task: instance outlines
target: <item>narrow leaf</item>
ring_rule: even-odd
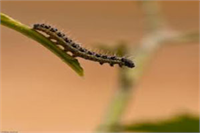
[[[55,54],[71,67],[74,71],[81,76],[83,76],[83,70],[78,61],[78,60],[72,57],[61,50],[56,46],[49,40],[41,34],[35,31],[30,27],[21,23],[6,15],[2,13],[1,14],[1,24],[12,29],[17,31],[34,40],[38,42],[43,45],[43,46],[47,48]]]

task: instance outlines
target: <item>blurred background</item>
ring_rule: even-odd
[[[78,58],[84,70],[86,76],[80,77],[56,56],[48,50],[38,43],[6,27],[1,26],[1,121],[2,131],[8,131],[35,132],[40,131],[71,132],[79,131],[90,132],[95,130],[102,121],[106,110],[110,103],[117,89],[119,78],[118,76],[119,72],[118,66],[111,67],[107,64],[102,66],[97,63]],[[140,2],[123,1],[101,2],[61,1],[55,2],[51,1],[47,2],[27,2],[1,1],[1,11],[25,24],[30,25],[44,22],[53,25],[64,32],[74,40],[89,48],[94,49],[99,44],[104,44],[110,47],[114,47],[121,42],[126,43],[128,47],[138,47],[141,41],[147,33],[147,23],[144,12]],[[147,65],[143,75],[135,86],[128,104],[122,116],[121,122],[124,125],[146,121],[152,121],[154,122],[165,119],[169,119],[180,114],[190,114],[198,117],[199,111],[199,43],[198,41],[178,42],[168,42],[169,45],[165,45],[156,52],[153,59]],[[190,31],[198,32],[199,28],[199,1],[190,1],[168,1],[158,3],[160,7],[162,17],[166,20],[159,23],[166,24],[168,29],[173,29],[173,33],[182,33]],[[133,62],[135,57],[133,53]]]

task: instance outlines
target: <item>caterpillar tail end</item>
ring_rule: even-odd
[[[134,68],[135,66],[135,65],[132,60],[124,58],[122,58],[122,63],[123,61],[124,65],[130,68]]]

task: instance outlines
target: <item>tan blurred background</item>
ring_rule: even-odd
[[[57,57],[48,50],[36,42],[8,28],[1,26],[1,113],[2,129],[8,131],[84,131],[93,131],[100,122],[111,99],[115,91],[117,84],[117,66],[113,68],[107,65],[101,66],[97,63],[80,59],[79,60],[85,72],[85,76],[81,78]],[[4,2],[0,3],[2,12],[28,25],[39,22],[44,22],[49,23],[64,31],[87,47],[93,47],[95,43],[102,42],[110,45],[115,46],[118,41],[125,40],[131,45],[136,45],[145,34],[144,16],[140,7],[137,2],[38,2]],[[172,45],[164,47],[159,51],[140,82],[131,100],[123,119],[124,124],[144,120],[156,120],[162,118],[167,118],[174,115],[185,112],[195,114],[199,113],[199,99],[198,76],[199,47],[197,42],[185,45]],[[192,30],[198,31],[199,18],[199,2],[175,2],[159,2],[162,6],[162,12],[169,26],[174,29],[181,32]]]

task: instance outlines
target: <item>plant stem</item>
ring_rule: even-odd
[[[122,131],[119,125],[122,118],[122,116],[128,104],[130,96],[132,95],[131,93],[135,90],[138,83],[143,74],[145,69],[147,68],[150,61],[159,48],[166,42],[177,39],[177,37],[179,41],[183,35],[176,34],[172,31],[166,28],[165,22],[163,18],[160,13],[160,8],[157,2],[152,2],[154,1],[149,2],[145,1],[141,3],[145,15],[147,28],[146,26],[147,32],[148,34],[142,39],[138,49],[136,50],[131,50],[134,54],[132,55],[136,55],[134,61],[136,65],[137,66],[133,69],[120,69],[119,74],[119,86],[117,89],[117,91],[108,108],[105,116],[97,131],[98,132]],[[194,34],[194,40],[198,40],[195,37],[198,35]],[[188,36],[190,35],[189,33]]]
[[[108,108],[107,111],[106,115],[103,120],[102,123],[97,130],[99,132],[114,131],[116,131],[120,130],[120,126],[119,125],[123,114],[129,101],[130,97],[136,86],[145,69],[146,68],[148,63],[151,59],[158,47],[156,47],[152,50],[151,51],[147,51],[143,48],[142,47],[137,50],[138,53],[135,59],[135,64],[137,64],[136,68],[132,69],[127,69],[127,68],[119,70],[119,86],[117,89],[117,91]]]

